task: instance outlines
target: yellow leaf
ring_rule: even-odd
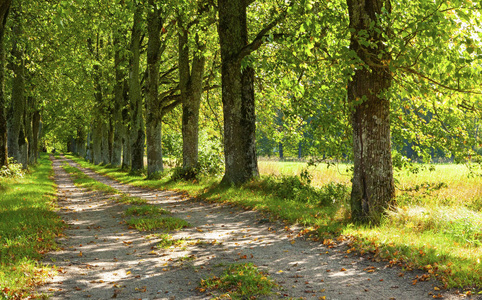
[[[434,286],[434,290],[439,291],[440,289],[441,288],[435,287]]]
[[[127,271],[126,274],[127,275],[131,274],[131,271]]]

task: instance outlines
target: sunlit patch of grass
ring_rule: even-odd
[[[90,177],[85,174],[80,170],[67,164],[63,164],[62,167],[66,172],[70,174],[73,181],[75,185],[88,190],[94,191],[98,191],[109,194],[115,194],[119,192],[116,189],[111,187],[96,180]]]
[[[0,178],[0,297],[26,299],[34,286],[45,280],[46,276],[53,271],[50,267],[40,265],[37,261],[44,253],[56,248],[55,238],[60,234],[65,225],[55,212],[56,208],[55,201],[55,185],[51,178],[53,174],[51,164],[47,154],[42,153],[38,165],[34,166],[24,178]]]
[[[197,289],[201,292],[209,291],[218,294],[214,299],[224,299],[228,298],[233,299],[255,299],[260,296],[273,294],[273,289],[278,286],[271,278],[251,263],[246,263],[244,264],[233,264],[228,266],[220,277],[214,276],[201,280],[200,285]]]
[[[166,233],[167,234],[161,234],[158,236],[160,239],[160,240],[156,245],[157,248],[162,249],[166,249],[172,247],[179,247],[187,243],[185,239],[174,239],[171,235]]]
[[[168,231],[177,230],[191,226],[187,221],[177,218],[173,217],[142,217],[140,218],[132,218],[127,221],[128,225],[140,231],[148,231],[159,230]]]
[[[143,205],[141,206],[133,206],[128,208],[124,213],[126,216],[137,215],[137,216],[144,215],[151,215],[153,216],[158,215],[169,214],[170,212],[166,210],[153,205]]]
[[[121,193],[120,196],[111,198],[112,199],[119,203],[137,205],[141,205],[146,204],[149,202],[146,200],[138,197],[130,196],[124,193]]]

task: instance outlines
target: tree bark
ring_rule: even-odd
[[[131,53],[131,58],[129,80],[129,96],[131,104],[131,128],[130,132],[131,154],[131,171],[136,172],[141,171],[144,166],[144,149],[145,139],[142,100],[141,89],[139,75],[140,53],[141,30],[140,26],[143,8],[142,3],[138,3],[135,10],[134,17],[134,22],[132,30],[131,43],[130,49]]]
[[[222,96],[224,119],[225,174],[221,183],[232,184],[241,184],[259,175],[257,163],[255,143],[255,116],[254,81],[254,69],[250,67],[241,70],[242,50],[248,44],[246,9],[245,0],[218,0],[219,18],[218,32],[220,41],[222,66]]]
[[[85,157],[86,153],[86,140],[84,128],[83,126],[79,126],[77,130],[76,144],[77,146],[77,152],[76,154],[80,157]]]
[[[131,161],[131,154],[130,131],[130,120],[129,111],[127,107],[129,103],[128,89],[129,91],[128,82],[125,78],[124,80],[123,89],[124,108],[122,111],[122,121],[123,137],[122,142],[123,146],[122,155],[122,169],[126,170],[130,169]]]
[[[161,10],[156,7],[154,0],[149,0],[148,16],[147,19],[148,31],[147,66],[147,94],[146,100],[147,104],[146,119],[147,145],[147,178],[154,178],[163,171],[162,150],[161,144],[162,130],[162,109],[158,93],[159,87],[160,44],[161,46],[160,34],[162,26]]]
[[[114,56],[115,72],[115,78],[116,82],[114,88],[114,110],[112,115],[113,119],[113,128],[114,132],[113,143],[113,147],[111,161],[112,166],[121,166],[122,158],[123,139],[125,134],[122,116],[122,111],[124,106],[123,89],[123,84],[125,76],[124,72],[122,71],[121,64],[124,58],[121,57],[120,46],[120,42],[118,37],[114,37],[114,44],[115,52]]]
[[[188,41],[188,30],[184,28],[180,17],[178,21],[179,27],[179,67],[180,85],[182,108],[182,126],[183,148],[183,167],[185,175],[196,176],[195,171],[198,166],[199,154],[198,156],[199,126],[199,112],[203,86],[203,78],[204,74],[205,58],[202,53],[204,47],[198,44],[198,48],[193,57],[192,70],[190,70],[189,50]]]
[[[351,34],[350,49],[354,50],[366,65],[356,69],[353,77],[348,84],[348,100],[353,108],[352,119],[353,133],[354,173],[352,183],[351,203],[352,217],[355,221],[377,223],[379,222],[383,213],[393,202],[395,193],[391,155],[390,120],[390,106],[389,99],[382,94],[391,86],[392,77],[389,68],[383,67],[384,61],[388,61],[390,57],[384,44],[381,32],[387,32],[389,28],[381,28],[377,24],[373,29],[373,22],[377,23],[377,15],[381,15],[383,7],[390,12],[390,0],[347,0],[348,4],[350,20],[350,28],[354,29]],[[372,42],[372,47],[364,47],[359,41],[361,31],[367,32],[369,36],[366,40]]]
[[[40,112],[38,109],[34,111],[32,119],[32,133],[33,131],[32,148],[34,160],[33,162],[35,165],[38,161],[39,153],[39,139],[41,123],[41,117]]]
[[[20,136],[22,129],[24,112],[26,108],[25,89],[25,69],[23,56],[23,52],[20,45],[17,44],[22,31],[20,27],[20,19],[13,29],[13,33],[16,38],[14,38],[14,43],[12,53],[14,60],[11,65],[14,75],[12,83],[12,89],[11,104],[9,108],[8,117],[8,155],[14,158],[17,162],[21,162],[20,143],[23,147],[24,143],[25,135]],[[19,18],[20,11],[15,11],[14,18]]]
[[[4,39],[5,25],[8,15],[9,9],[11,4],[11,0],[5,0],[0,5],[0,168],[3,166],[8,165],[8,147],[7,128],[7,124],[5,108],[6,101],[5,96],[5,56]]]

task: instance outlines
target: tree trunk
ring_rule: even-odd
[[[182,125],[183,147],[183,168],[186,174],[193,176],[197,175],[193,172],[198,166],[198,152],[199,130],[199,112],[202,94],[205,58],[202,52],[204,47],[199,47],[193,57],[192,69],[190,71],[188,39],[188,30],[183,28],[180,17],[178,21],[179,27],[179,66],[180,84],[182,108]]]
[[[121,65],[123,58],[121,57],[119,37],[114,37],[114,44],[115,52],[114,56],[115,72],[115,76],[116,82],[114,88],[114,111],[112,115],[113,119],[113,127],[114,132],[113,143],[113,147],[111,160],[111,164],[116,167],[121,166],[122,158],[122,154],[124,131],[124,127],[122,117],[122,111],[124,106],[123,91],[123,84],[125,76],[122,70]]]
[[[34,164],[35,161],[33,147],[34,147],[33,140],[33,114],[36,106],[34,97],[28,97],[27,100],[27,108],[25,112],[25,127],[26,135],[28,142],[28,158],[27,160],[29,165]]]
[[[131,154],[131,171],[136,172],[141,171],[144,166],[144,149],[145,139],[142,100],[141,89],[139,75],[140,51],[141,28],[140,27],[143,8],[140,2],[136,7],[134,15],[134,22],[132,30],[131,43],[130,49],[131,53],[131,58],[129,80],[129,96],[131,104],[131,128],[130,132]]]
[[[111,114],[107,113],[103,116],[107,115],[107,120],[102,121],[102,127],[101,131],[102,133],[101,150],[102,162],[105,166],[106,165],[110,164],[110,157],[109,155],[111,148],[109,144],[109,138],[110,134],[109,127],[109,121],[110,115]]]
[[[222,70],[222,96],[224,119],[224,130],[225,174],[221,183],[234,184],[241,184],[259,175],[257,163],[255,143],[255,112],[254,89],[254,69],[248,66],[241,72],[241,59],[240,52],[247,43],[246,5],[244,0],[218,0],[219,12],[219,23],[218,30],[221,48]]]
[[[5,98],[5,58],[4,39],[5,25],[11,3],[11,0],[5,0],[0,5],[0,168],[3,166],[8,165],[8,147],[7,128],[7,124],[5,108],[6,99]]]
[[[23,52],[17,42],[20,37],[22,31],[19,24],[13,27],[14,39],[13,37],[14,43],[12,53],[14,60],[12,63],[12,68],[14,75],[12,83],[12,88],[11,103],[8,115],[8,150],[9,156],[14,158],[16,161],[21,162],[21,153],[19,141],[23,147],[25,135],[20,136],[23,125],[23,116],[26,108],[25,97],[25,69],[23,56]],[[14,13],[15,18],[19,18],[20,10]]]
[[[379,223],[381,216],[393,201],[395,195],[391,154],[390,121],[390,106],[389,99],[382,94],[390,87],[392,78],[389,69],[382,64],[390,58],[386,48],[383,43],[382,32],[387,32],[388,28],[372,27],[373,23],[377,24],[377,15],[382,15],[382,6],[390,12],[390,0],[348,0],[350,20],[350,28],[354,29],[351,34],[350,49],[354,50],[367,66],[357,68],[352,79],[348,84],[348,100],[353,108],[352,119],[353,133],[354,173],[352,183],[351,203],[352,217],[355,221]],[[364,47],[359,41],[361,31],[367,32],[369,36],[365,39],[371,42],[372,47]]]
[[[97,118],[94,122],[94,123],[92,127],[92,142],[91,140],[92,146],[92,162],[97,165],[102,163],[102,126],[101,122]]]
[[[148,29],[147,68],[148,75],[147,78],[147,95],[146,100],[147,108],[146,115],[147,147],[147,178],[155,178],[159,173],[163,171],[162,150],[161,141],[162,134],[161,130],[162,124],[162,109],[158,93],[159,83],[160,45],[160,33],[162,25],[161,10],[157,8],[153,0],[149,0],[149,5],[147,21]]]
[[[79,126],[77,130],[76,145],[77,143],[77,152],[76,154],[80,157],[85,157],[86,153],[86,140],[84,128],[83,126]]]
[[[35,165],[38,161],[39,153],[39,139],[41,123],[41,119],[40,112],[39,110],[35,110],[33,114],[32,121],[32,130],[33,134],[32,145],[33,143],[32,148],[34,160],[33,162]]]
[[[123,138],[122,142],[123,146],[122,155],[122,169],[126,170],[130,169],[131,161],[131,153],[130,130],[130,120],[129,111],[127,107],[129,103],[128,89],[129,91],[128,82],[125,78],[123,86],[124,110],[123,108],[122,112]]]

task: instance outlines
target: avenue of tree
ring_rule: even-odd
[[[347,159],[354,162],[351,199],[352,219],[363,222],[378,222],[384,210],[392,204],[395,196],[393,169],[406,162],[407,148],[415,157],[428,161],[436,154],[459,162],[480,159],[482,144],[480,129],[482,115],[481,86],[482,80],[481,5],[470,0],[441,1],[437,0],[396,1],[392,0],[198,0],[136,0],[96,1],[66,0],[40,1],[0,0],[0,166],[8,165],[11,156],[25,167],[36,162],[39,150],[68,144],[68,150],[99,164],[119,166],[138,174],[146,167],[148,178],[157,178],[164,170],[163,160],[177,148],[182,160],[182,176],[193,179],[199,171],[206,151],[212,151],[218,143],[224,156],[224,184],[242,184],[259,175],[257,157],[290,151],[299,155],[329,159]]]

